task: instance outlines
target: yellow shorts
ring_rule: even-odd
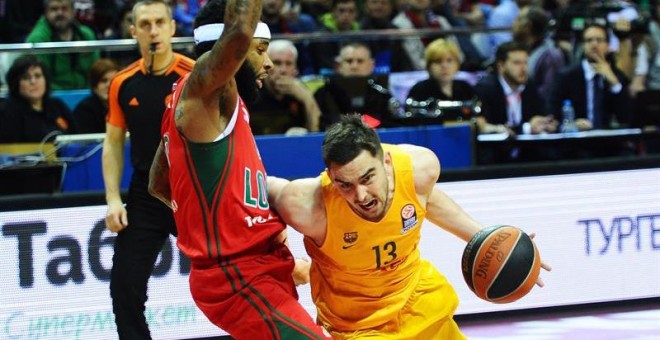
[[[454,312],[458,305],[458,298],[456,292],[444,276],[437,271],[428,261],[422,260],[420,267],[420,281],[406,304],[400,312],[397,319],[392,320],[376,328],[351,332],[330,332],[334,339],[386,339],[399,340],[410,339],[429,340],[433,339],[444,340],[461,340],[466,338],[460,331],[453,318]]]

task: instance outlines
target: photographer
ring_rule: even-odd
[[[613,29],[609,33],[608,43],[611,51],[616,52],[617,67],[625,71],[632,70],[631,55],[633,51],[630,35],[646,26],[646,22],[632,3],[624,1],[617,1],[591,0],[587,1],[573,1],[565,8],[558,13],[554,21],[554,38],[560,48],[564,51],[567,63],[572,64],[580,62],[583,30],[590,24],[598,24],[604,26],[609,26]],[[632,71],[624,73],[631,75]]]

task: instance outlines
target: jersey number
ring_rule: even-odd
[[[375,251],[376,263],[376,268],[379,269],[384,265],[387,265],[393,261],[397,258],[396,249],[396,243],[393,241],[389,241],[382,246],[378,245],[371,248]],[[381,253],[381,248],[383,253],[389,257],[386,261],[382,262]]]

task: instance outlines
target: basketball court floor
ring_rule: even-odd
[[[471,340],[660,340],[660,297],[642,300],[613,302],[602,304],[550,308],[523,311],[499,312],[475,315],[457,315],[455,318],[464,334]],[[231,337],[217,337],[206,339],[223,340],[229,340]]]
[[[656,299],[628,302],[617,302],[604,305],[593,305],[559,309],[518,312],[462,316],[455,316],[459,326],[467,337],[471,340],[572,340],[660,340],[660,299]]]

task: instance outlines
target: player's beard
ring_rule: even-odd
[[[257,101],[259,97],[259,92],[256,85],[257,76],[256,72],[252,66],[246,61],[241,66],[237,72],[235,76],[237,87],[238,92],[243,101],[249,104]]]

